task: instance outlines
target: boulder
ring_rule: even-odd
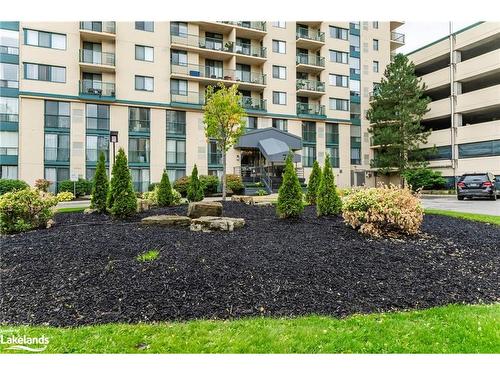
[[[233,201],[238,202],[242,202],[248,205],[253,205],[254,203],[254,199],[252,196],[238,195],[234,196],[234,194],[231,199]]]
[[[204,216],[211,216],[218,217],[222,216],[222,204],[219,202],[193,202],[189,203],[187,216],[191,218],[198,218]]]
[[[173,226],[188,226],[192,220],[188,216],[171,215],[156,215],[152,216],[146,217],[141,220],[141,224],[148,225]]]
[[[245,224],[245,219],[241,218],[221,217],[207,216],[196,218],[191,221],[190,230],[193,231],[201,231],[205,232],[218,231],[227,231],[231,232],[235,229],[242,228]]]

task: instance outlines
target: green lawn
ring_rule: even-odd
[[[13,334],[35,336],[45,335],[50,341],[45,352],[52,353],[500,353],[500,303],[489,305],[453,305],[431,309],[379,314],[357,315],[344,319],[316,316],[289,319],[257,318],[222,321],[202,320],[182,323],[140,324],[111,324],[73,328],[6,326],[1,328],[6,335],[10,328]]]
[[[66,207],[64,208],[58,208],[56,211],[56,213],[69,213],[78,212],[82,212],[87,208],[85,207]]]
[[[500,216],[490,215],[478,214],[458,212],[452,211],[433,209],[425,209],[425,214],[430,214],[443,215],[457,218],[475,221],[483,222],[498,225],[500,225]]]

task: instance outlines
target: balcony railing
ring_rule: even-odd
[[[304,90],[321,92],[325,92],[325,83],[320,81],[314,80],[301,79],[297,79],[296,82],[296,89],[299,90]]]
[[[178,92],[171,92],[171,102],[176,103],[188,104],[197,105],[204,105],[205,103],[205,98],[204,94],[200,94],[199,92],[185,91],[180,91]]]
[[[80,63],[95,64],[102,65],[115,66],[115,53],[104,52],[92,51],[94,50],[80,49]]]
[[[239,81],[249,83],[260,84],[262,85],[266,83],[266,76],[260,73],[228,69],[218,68],[193,64],[185,64],[181,65],[175,64],[171,64],[171,72],[174,74],[178,74],[187,75],[193,77],[202,77],[206,78],[239,82]]]
[[[266,22],[264,21],[221,21],[221,23],[223,23],[237,26],[262,31],[266,31]]]
[[[244,109],[251,110],[266,111],[266,100],[262,99],[258,99],[245,96],[243,96],[240,102],[241,105]]]
[[[139,151],[129,150],[128,155],[128,161],[132,163],[149,163],[150,159],[150,154],[149,150],[141,150]]]
[[[213,153],[209,151],[208,154],[208,164],[211,165],[222,165],[222,154],[219,152]]]
[[[45,115],[45,116],[45,123],[44,127],[47,129],[69,129],[70,127],[70,116],[47,115]]]
[[[47,147],[45,147],[44,158],[45,162],[69,162],[70,157],[69,148]]]
[[[144,120],[135,120],[129,119],[129,131],[132,132],[143,132],[147,133],[150,132],[150,121]]]
[[[314,65],[312,66],[324,67],[325,65],[325,58],[320,56],[309,54],[298,54],[296,57],[296,63],[299,64]]]
[[[329,144],[338,145],[339,143],[339,135],[338,133],[334,133],[326,132],[326,144],[329,145]]]
[[[19,55],[19,48],[10,46],[0,45],[0,53],[3,54],[15,55]]]
[[[87,95],[92,95],[108,97],[115,97],[115,83],[98,81],[88,80],[80,80],[80,94]]]
[[[81,30],[85,30],[97,32],[102,32],[115,34],[116,32],[116,25],[114,21],[108,21],[104,22],[100,21],[81,21],[80,24],[80,28]]]
[[[311,131],[303,130],[302,132],[302,136],[303,142],[312,142],[312,143],[316,142],[316,131]]]
[[[232,53],[234,50],[234,43],[230,41],[224,41],[220,39],[207,37],[199,37],[198,35],[184,34],[171,34],[171,43],[175,43],[188,46],[205,49],[216,51],[227,52]]]
[[[0,79],[0,88],[19,88],[19,81],[3,79]]]
[[[104,149],[86,148],[86,161],[89,162],[97,162],[99,159],[101,151],[104,154],[106,163],[109,159],[109,149]]]
[[[405,42],[405,35],[401,33],[393,32],[391,32],[391,41],[404,44]]]
[[[18,114],[0,113],[0,122],[18,122],[19,120],[19,116]]]
[[[267,57],[267,49],[264,47],[252,47],[251,44],[245,43],[237,43],[234,48],[234,52],[240,54],[254,57],[265,58]]]
[[[318,30],[312,29],[310,29],[303,27],[298,26],[296,29],[296,38],[312,40],[312,41],[325,42],[325,33]]]
[[[167,131],[167,137],[168,135],[181,136],[185,136],[186,132],[186,124],[183,122],[167,122],[167,128],[166,133]]]
[[[297,114],[300,115],[308,115],[321,116],[325,116],[325,106],[323,105],[315,104],[301,103],[297,103]]]
[[[170,165],[185,165],[186,163],[186,152],[172,151],[167,151],[166,158],[166,163]]]
[[[14,156],[18,155],[18,148],[16,147],[0,147],[0,155],[3,155]]]

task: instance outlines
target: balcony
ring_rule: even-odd
[[[79,84],[79,94],[85,98],[93,99],[110,100],[115,100],[115,83],[98,81],[88,80],[81,80]]]
[[[146,120],[137,120],[129,119],[129,132],[136,133],[149,133],[150,131],[150,121]]]
[[[296,64],[297,64],[296,68],[298,72],[313,73],[319,73],[325,69],[325,58],[323,57],[311,54],[298,54],[296,57]]]
[[[390,41],[391,39],[391,46],[394,44],[395,47],[399,47],[405,44],[405,35],[401,33],[399,33],[392,31]]]
[[[171,92],[170,97],[171,105],[175,106],[186,107],[199,107],[205,104],[205,97],[203,93],[188,91],[183,91],[185,92],[179,91],[181,92]]]
[[[109,21],[105,22],[99,21],[80,21],[80,33],[84,40],[94,42],[100,42],[104,40],[115,40],[116,36],[116,25],[114,21]]]
[[[45,147],[44,152],[44,161],[47,163],[69,163],[70,157],[70,149],[68,148],[52,147]]]
[[[301,96],[312,97],[318,97],[322,96],[325,92],[325,83],[320,81],[314,80],[300,79],[296,79],[296,86],[297,94]]]
[[[325,106],[323,105],[317,104],[301,103],[297,103],[297,115],[300,117],[325,117]]]
[[[128,153],[128,162],[131,163],[149,163],[150,161],[150,154],[149,150],[129,150]]]
[[[229,69],[217,68],[193,64],[185,64],[181,65],[177,64],[171,64],[171,73],[173,77],[183,79],[188,79],[208,84],[214,85],[218,82],[222,82],[228,85],[231,85],[237,83],[241,89],[260,90],[264,89],[266,82],[266,76],[257,72],[252,72]]]
[[[266,100],[253,98],[251,97],[243,96],[240,102],[241,106],[246,110],[253,111],[266,111]]]
[[[189,34],[171,34],[171,47],[173,48],[178,47],[199,53],[201,56],[211,58],[229,60],[234,54],[234,43],[230,41],[213,38],[207,38]]]
[[[97,52],[97,51],[81,49],[79,55],[80,67],[85,69],[86,72],[96,73],[109,72],[115,72],[115,54],[107,52]]]
[[[250,44],[245,43],[235,44],[234,52],[236,53],[236,62],[246,64],[253,64],[257,63],[257,64],[265,62],[267,57],[267,48],[259,46],[254,47]]]
[[[253,39],[257,38],[258,39],[263,38],[266,34],[266,22],[262,21],[220,21],[222,23],[236,27],[236,36],[246,38]]]
[[[87,148],[86,149],[86,162],[91,164],[96,163],[99,159],[101,153],[103,153],[105,157],[105,162],[109,162],[109,149],[108,149]]]
[[[4,165],[17,165],[18,163],[18,148],[16,147],[0,147],[0,163]]]
[[[303,27],[298,26],[296,29],[296,45],[298,48],[315,49],[321,48],[325,43],[325,33],[320,31],[316,29],[311,29]]]
[[[185,138],[186,132],[186,123],[184,122],[175,122],[169,121],[171,122],[167,122],[167,127],[166,131],[167,137],[171,136],[176,137],[180,137]]]

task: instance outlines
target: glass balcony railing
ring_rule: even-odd
[[[129,119],[129,131],[132,132],[143,132],[147,133],[150,132],[150,121],[144,120],[137,120]]]
[[[220,39],[207,37],[207,38],[196,35],[186,34],[171,34],[171,43],[181,44],[182,45],[205,49],[216,51],[233,53],[234,49],[234,43],[230,41],[224,41]]]
[[[212,67],[193,64],[185,64],[179,65],[175,64],[171,64],[171,73],[186,75],[194,77],[202,77],[206,78],[239,82],[253,83],[262,85],[266,83],[266,76],[260,73]]]
[[[128,155],[128,161],[132,163],[149,163],[150,159],[150,154],[149,150],[138,150],[140,151],[134,150],[129,150]]]
[[[205,97],[203,93],[201,95],[199,92],[183,91],[179,91],[177,92],[171,92],[171,102],[174,103],[188,104],[197,105],[204,105],[205,103]]]
[[[302,115],[325,116],[325,106],[323,105],[315,104],[301,103],[297,103],[297,115]]]
[[[91,31],[96,32],[102,32],[115,34],[116,32],[116,25],[114,21],[106,21],[108,22],[100,21],[81,21],[80,24],[80,29],[83,30]]]
[[[266,31],[266,22],[264,21],[220,21],[223,23],[237,26],[262,31]]]
[[[173,151],[167,151],[166,158],[167,156],[166,162],[167,164],[174,165],[185,165],[186,163],[186,154],[185,152]]]
[[[97,162],[99,159],[101,151],[104,154],[106,163],[109,159],[109,149],[104,149],[86,148],[86,161],[89,162]]]
[[[115,53],[104,52],[92,51],[94,50],[80,49],[80,62],[82,63],[102,65],[115,66]]]
[[[326,132],[326,144],[333,144],[338,145],[339,143],[339,134],[337,133],[332,133]]]
[[[44,116],[45,123],[44,127],[50,129],[69,129],[70,127],[70,116],[46,115]]]
[[[245,109],[250,110],[266,111],[266,100],[262,99],[259,99],[243,96],[240,102],[241,106]]]
[[[0,53],[3,54],[15,55],[19,55],[19,48],[17,47],[8,46],[4,45],[0,45]]]
[[[14,156],[18,155],[18,148],[16,147],[0,147],[0,155],[3,155]]]
[[[44,154],[44,160],[47,162],[69,162],[70,156],[69,152],[69,148],[51,147],[45,147]]]
[[[316,132],[314,131],[309,131],[303,130],[302,132],[302,136],[303,142],[312,142],[312,143],[316,142]]]
[[[391,41],[404,44],[405,42],[405,35],[401,33],[393,32],[391,32]]]
[[[186,132],[186,124],[183,122],[167,122],[167,131],[166,129],[167,135],[181,136],[185,136]]]
[[[296,63],[299,64],[311,65],[320,67],[324,67],[325,65],[325,58],[320,56],[309,54],[298,54],[296,57]]]
[[[245,43],[237,43],[235,46],[234,51],[235,53],[254,57],[265,58],[267,57],[267,49],[264,47],[252,47],[251,44]]]
[[[0,113],[0,122],[18,122],[19,120],[19,116],[18,114]]]
[[[107,97],[115,97],[115,83],[98,81],[88,80],[80,80],[80,94],[87,95],[94,95],[102,97],[102,96]]]
[[[320,81],[303,79],[297,79],[296,82],[296,89],[299,90],[304,90],[320,92],[325,92],[325,83]]]
[[[306,27],[300,27],[300,26],[296,28],[296,38],[299,39],[306,39],[319,42],[325,42],[325,33],[318,30],[305,28]]]

